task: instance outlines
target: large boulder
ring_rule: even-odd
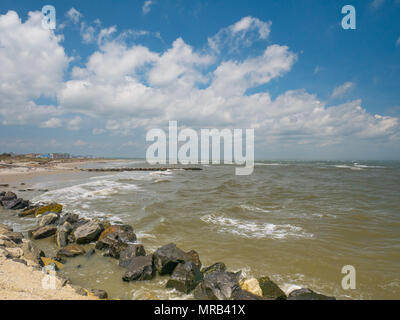
[[[235,273],[223,271],[215,271],[204,275],[204,278],[196,288],[194,291],[194,297],[199,300],[230,300],[234,298],[233,294],[237,290],[241,290],[239,286],[239,280],[242,272]]]
[[[258,280],[254,278],[250,278],[252,279],[248,279],[241,281],[240,282],[240,288],[245,291],[249,292],[252,294],[262,297],[263,295],[263,293]]]
[[[18,198],[14,199],[5,201],[2,202],[5,209],[9,209],[14,210],[22,209],[28,206],[29,206],[29,202],[24,200],[20,198]]]
[[[274,283],[269,277],[265,276],[258,279],[259,285],[262,291],[262,296],[269,299],[281,300],[285,300],[288,298],[287,297],[283,290],[280,289],[279,286]]]
[[[336,300],[335,297],[331,297],[316,293],[310,289],[306,288],[303,288],[292,291],[289,295],[287,300]]]
[[[79,215],[74,213],[67,213],[63,215],[62,215],[59,220],[58,222],[61,226],[62,225],[66,222],[71,223],[69,224],[73,225],[79,221]]]
[[[173,288],[184,293],[189,294],[203,279],[203,275],[200,271],[199,267],[192,261],[187,262],[178,264],[175,268],[170,279],[168,281],[166,285],[167,288]]]
[[[226,265],[222,262],[217,262],[210,266],[204,268],[200,271],[204,274],[206,274],[218,271],[221,272],[226,271]]]
[[[68,243],[68,237],[72,230],[72,227],[70,223],[66,221],[65,221],[63,225],[62,225],[57,228],[56,237],[56,243],[58,247],[65,247]]]
[[[0,204],[3,205],[3,202],[12,200],[17,199],[17,195],[14,193],[9,191],[4,194],[4,195],[0,197]]]
[[[111,235],[115,234],[116,239],[117,238],[123,242],[133,242],[137,239],[133,229],[132,226],[128,225],[111,225],[103,231],[99,237],[99,241],[100,241],[106,238]]]
[[[23,234],[19,232],[6,231],[6,230],[0,233],[0,239],[7,240],[12,242],[16,244],[21,244],[23,240]]]
[[[176,244],[170,243],[156,250],[153,255],[154,257],[154,263],[156,268],[160,275],[172,274],[176,266],[180,263],[184,263],[189,259],[187,254],[182,250],[176,247]]]
[[[39,226],[43,227],[44,226],[50,225],[56,223],[59,217],[58,214],[50,212],[50,213],[42,215],[39,221]]]
[[[43,262],[41,258],[45,257],[45,253],[34,244],[30,241],[28,241],[24,243],[22,247],[24,258],[30,261],[37,265],[44,266]]]
[[[153,260],[153,256],[149,255],[150,256],[138,256],[131,259],[130,263],[127,268],[128,270],[124,275],[122,279],[125,281],[133,281],[152,280],[155,275],[155,270]]]
[[[47,226],[39,227],[38,229],[31,231],[31,237],[36,240],[41,239],[47,238],[54,235],[56,233],[57,229],[57,227],[53,225],[45,225]]]
[[[233,300],[264,300],[263,298],[258,295],[252,293],[248,291],[240,289],[241,288],[236,288],[233,292],[231,298]]]
[[[133,231],[132,227],[128,225],[119,225],[117,226],[111,226],[102,232],[96,244],[96,249],[103,250],[109,250],[104,254],[118,259],[119,259],[121,251],[122,251],[128,248],[130,242],[136,241],[136,236]]]
[[[202,266],[202,264],[200,260],[199,254],[194,250],[191,250],[186,253],[187,257],[187,259],[191,261],[200,269]]]
[[[29,216],[35,214],[36,211],[38,207],[36,206],[29,206],[26,208],[18,214],[18,216],[23,217]]]
[[[61,213],[63,207],[61,204],[53,203],[51,204],[42,206],[36,209],[35,214],[35,216],[38,216],[43,214],[47,212]]]
[[[70,244],[65,247],[59,250],[57,254],[57,257],[73,257],[85,254],[86,252],[83,247],[80,246],[75,244]]]
[[[97,240],[103,230],[103,228],[102,224],[94,220],[92,220],[78,227],[74,232],[74,237],[77,243],[80,244],[84,244],[92,242]]]
[[[134,257],[141,256],[146,256],[146,253],[143,245],[139,244],[129,244],[126,249],[120,252],[119,265],[120,266],[125,268],[128,267],[131,261]]]

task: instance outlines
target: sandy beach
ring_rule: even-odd
[[[19,256],[21,249],[16,245],[12,245],[13,248],[5,248],[2,244],[2,230],[0,227],[0,300],[89,300],[97,299],[94,297],[90,297],[79,294],[69,285],[63,286],[62,282],[59,278],[55,278],[55,288],[50,289],[43,287],[43,282],[45,275],[41,269],[33,262],[23,258],[23,255]],[[109,162],[114,160],[86,159],[74,159],[70,161],[53,161],[43,164],[34,161],[30,162],[17,162],[8,163],[0,162],[0,190],[6,190],[24,183],[25,188],[30,186],[24,182],[36,177],[56,174],[66,172],[71,172],[78,171],[77,166],[84,163],[88,163]],[[27,262],[27,266],[19,261],[14,261],[16,254],[20,260]]]

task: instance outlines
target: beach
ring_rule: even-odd
[[[63,207],[61,215],[72,213],[87,221],[99,221],[105,230],[109,225],[132,227],[136,239],[133,244],[143,246],[147,255],[152,255],[167,244],[174,243],[181,252],[196,251],[202,262],[202,269],[222,261],[229,272],[240,273],[244,281],[255,279],[259,281],[267,276],[289,297],[292,291],[307,288],[326,296],[341,299],[395,299],[399,297],[398,262],[396,248],[398,229],[398,199],[393,191],[400,188],[397,178],[400,174],[399,162],[309,162],[271,161],[257,162],[253,176],[236,177],[232,166],[203,166],[201,171],[189,171],[178,168],[160,171],[130,171],[148,166],[144,160],[101,160],[88,162],[60,164],[26,172],[10,172],[10,168],[5,169],[1,182],[9,186],[0,187],[0,191],[11,191],[33,203],[60,203]],[[111,299],[194,299],[194,291],[187,294],[167,286],[170,276],[152,275],[150,280],[122,281],[127,269],[119,266],[120,260],[98,246],[99,240],[81,245],[86,252],[94,251],[90,258],[82,255],[66,259],[63,269],[56,272],[62,277],[68,278],[72,284],[88,289],[105,290]],[[29,231],[36,229],[41,218],[32,216],[19,217],[17,212],[0,208],[0,221],[29,237]],[[353,265],[357,271],[357,290],[344,290],[341,285],[342,269],[346,265]],[[31,240],[43,250],[48,257],[55,257],[59,249],[54,235],[43,239]],[[395,243],[392,247],[386,246],[388,242]]]

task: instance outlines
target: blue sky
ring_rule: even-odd
[[[400,0],[342,1],[165,1],[97,1],[95,6],[92,1],[3,1],[0,5],[0,68],[0,151],[29,152],[67,152],[105,156],[141,157],[146,153],[145,132],[151,128],[165,127],[169,120],[178,120],[179,125],[197,128],[255,128],[256,142],[256,158],[321,159],[400,159]],[[56,7],[57,28],[54,33],[40,27],[41,9],[47,3]],[[341,26],[341,9],[346,3],[356,7],[357,30],[344,30]]]

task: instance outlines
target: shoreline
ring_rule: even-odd
[[[286,293],[266,276],[257,279],[244,277],[241,272],[229,272],[223,262],[217,262],[205,268],[201,263],[198,253],[194,249],[186,252],[171,243],[158,248],[155,252],[146,252],[145,248],[138,241],[131,225],[112,224],[106,220],[86,219],[72,213],[62,213],[62,204],[51,207],[45,204],[33,204],[27,203],[25,208],[17,208],[18,215],[22,219],[28,215],[36,216],[38,225],[27,234],[35,241],[47,238],[56,243],[59,249],[56,257],[48,257],[52,266],[56,268],[57,263],[64,264],[77,255],[84,255],[95,252],[105,257],[117,259],[124,270],[121,274],[121,281],[135,281],[152,280],[157,274],[170,276],[166,288],[172,288],[187,294],[194,294],[194,299],[209,300],[273,300],[278,299],[301,300],[316,300],[335,299],[315,292],[307,288],[298,288]],[[78,164],[74,162],[63,168],[58,168],[57,172],[75,172],[76,168],[70,168]],[[28,283],[22,284],[23,290],[28,290],[34,284]],[[11,273],[4,280],[7,286],[7,278],[11,279],[17,275]],[[37,176],[42,175],[44,171],[36,171],[32,174]],[[108,162],[107,160],[85,161],[86,162]],[[80,289],[82,294],[88,294],[87,289]],[[223,289],[213,292],[221,284]],[[29,275],[31,271],[26,270],[21,272]],[[31,296],[32,299],[40,299],[40,296]],[[104,288],[99,289],[89,289],[104,292]],[[26,178],[23,173],[15,176]],[[71,299],[80,299],[79,295]],[[195,281],[196,286],[189,285]],[[173,268],[168,267],[172,262]],[[12,199],[17,200],[17,195]],[[7,200],[1,204],[7,204]],[[4,290],[0,285],[0,291]],[[227,296],[225,292],[230,292]],[[14,183],[18,181],[14,179]]]

